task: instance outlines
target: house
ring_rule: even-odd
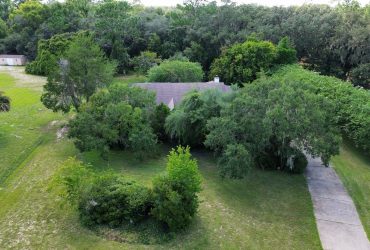
[[[218,89],[223,92],[227,92],[231,91],[231,88],[218,80],[219,79],[215,79],[215,81],[207,82],[180,83],[136,83],[132,85],[150,90],[156,92],[156,100],[157,104],[163,103],[167,105],[171,110],[176,106],[176,104],[180,103],[185,94],[192,90],[203,91],[209,89]]]
[[[14,66],[18,66],[25,65],[26,63],[26,57],[23,55],[9,55],[4,54],[0,55],[0,65]]]

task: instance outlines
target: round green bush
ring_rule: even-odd
[[[6,96],[3,95],[3,92],[0,91],[0,112],[8,112],[10,109],[10,98]]]
[[[154,218],[165,225],[169,230],[174,231],[182,229],[186,227],[191,223],[192,219],[196,212],[198,207],[198,200],[197,196],[195,192],[189,192],[184,184],[179,182],[174,182],[170,177],[166,176],[162,176],[155,179],[153,183],[154,185],[153,193],[154,197],[154,207],[152,211]]]
[[[150,69],[148,73],[148,77],[150,82],[197,82],[201,81],[204,77],[204,73],[200,64],[198,63],[182,61],[175,60],[173,61],[166,61],[162,63],[158,66],[155,66]]]
[[[168,157],[167,170],[167,175],[157,177],[153,183],[153,208],[151,212],[155,219],[164,224],[169,230],[174,231],[182,229],[189,225],[197,210],[198,206],[198,200],[197,193],[200,191],[201,179],[196,160],[192,159],[189,147],[185,148],[180,146],[175,150],[173,149]]]
[[[150,189],[144,186],[138,184],[132,181],[128,181],[121,178],[117,175],[110,174],[105,176],[98,177],[91,185],[86,192],[81,195],[78,208],[83,223],[90,226],[101,224],[112,226],[119,226],[125,223],[135,223],[147,217],[152,206]]]

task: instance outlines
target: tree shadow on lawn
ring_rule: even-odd
[[[204,239],[207,234],[204,234],[205,230],[202,230],[203,226],[201,221],[199,217],[195,216],[194,220],[187,229],[182,230],[174,232],[170,232],[160,223],[151,218],[135,224],[127,224],[120,227],[114,228],[107,226],[100,226],[90,227],[89,229],[93,231],[98,236],[103,238],[107,240],[114,241],[121,243],[135,244],[152,245],[157,245],[177,243],[182,244],[191,239],[192,240],[196,237],[201,235],[197,235],[197,232],[202,231],[201,237]]]

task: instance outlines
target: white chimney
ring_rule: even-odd
[[[220,80],[219,76],[215,76],[214,78],[214,82],[217,83],[221,82],[220,81]]]

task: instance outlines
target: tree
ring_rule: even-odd
[[[211,89],[203,92],[193,91],[188,93],[181,102],[170,114],[166,119],[165,127],[168,135],[179,143],[186,145],[199,146],[203,144],[206,135],[208,131],[206,127],[207,120],[220,115],[220,111],[223,105],[226,94],[225,94],[220,91],[215,89]]]
[[[345,1],[339,5],[335,11],[338,13],[339,19],[339,24],[336,30],[337,33],[332,42],[332,49],[338,54],[345,77],[348,77],[348,73],[355,67],[360,64],[370,63],[370,47],[369,43],[370,35],[370,25],[368,25],[370,21],[370,16],[366,14],[366,8],[362,8],[357,0],[351,0],[349,1]]]
[[[165,123],[166,119],[170,113],[170,110],[168,106],[162,103],[159,105],[157,105],[154,111],[153,116],[151,119],[151,126],[153,129],[159,140],[164,141],[167,139],[167,135],[165,129]]]
[[[72,106],[78,111],[82,103],[88,101],[98,88],[104,87],[112,81],[114,72],[116,67],[115,63],[109,62],[105,57],[99,46],[95,44],[91,36],[79,36],[71,43],[65,55],[65,59],[59,60],[59,69],[49,75],[47,84],[44,87],[44,92],[41,98],[44,105],[54,111],[62,110],[64,112],[68,112]]]
[[[7,20],[10,12],[11,12],[14,6],[13,5],[12,1],[10,0],[2,0],[0,3],[0,18],[3,20]]]
[[[368,64],[362,64],[358,66],[351,71],[351,79],[352,83],[356,86],[361,86],[365,88],[370,89],[370,63],[366,63]]]
[[[218,163],[220,175],[223,177],[238,178],[242,177],[247,175],[249,170],[253,165],[253,158],[248,150],[241,144],[228,144],[225,149],[220,158]]]
[[[93,29],[95,32],[98,42],[102,47],[110,59],[117,60],[119,72],[124,73],[126,72],[125,68],[129,65],[129,57],[125,39],[129,40],[131,44],[135,44],[136,40],[131,38],[132,32],[131,27],[135,27],[135,19],[131,19],[129,12],[132,8],[127,1],[122,1],[106,0],[99,4],[96,9],[95,16],[95,24]]]
[[[167,171],[166,175],[158,176],[153,183],[153,207],[151,214],[159,221],[165,224],[172,231],[182,229],[189,225],[197,210],[199,202],[198,199],[197,194],[201,189],[201,176],[199,172],[196,160],[192,158],[189,147],[185,148],[180,146],[171,151],[168,157],[168,161],[166,169]]]
[[[83,32],[79,33],[65,33],[56,35],[46,40],[39,40],[36,59],[30,63],[26,65],[26,73],[38,75],[48,76],[56,70],[58,66],[58,61],[63,58],[69,47],[73,39],[77,36],[84,36],[87,34]]]
[[[150,124],[137,124],[132,130],[129,135],[128,142],[129,140],[129,149],[133,151],[134,153],[134,157],[139,160],[142,160],[150,156],[154,155],[155,151],[155,146],[158,142],[158,138]]]
[[[87,17],[85,13],[82,13],[86,10],[82,10],[77,6],[77,2],[84,3],[86,4],[85,7],[88,11],[91,9],[91,5],[88,0],[79,0],[77,1],[68,1],[64,3],[56,2],[52,2],[48,4],[47,15],[46,20],[41,24],[37,30],[37,35],[38,37],[46,39],[58,34],[60,34],[72,32],[76,32],[89,29],[89,27],[86,23],[86,19]]]
[[[82,106],[80,111],[76,116],[69,124],[69,137],[73,138],[76,146],[82,152],[86,151],[97,150],[105,157],[111,148],[116,148],[126,150],[130,150],[135,153],[137,158],[141,159],[151,155],[154,151],[157,139],[150,125],[150,118],[155,106],[155,101],[154,94],[143,89],[119,84],[113,84],[107,89],[101,90],[94,94],[89,101]]]
[[[10,98],[6,96],[3,95],[3,92],[0,91],[0,112],[8,112],[10,109]]]
[[[268,70],[272,66],[276,56],[276,47],[270,42],[253,40],[249,40],[241,44],[236,44],[229,48],[223,51],[222,55],[214,61],[211,67],[210,76],[213,77],[217,75],[228,84],[238,84],[249,83],[257,78],[257,73],[263,70]]]
[[[21,32],[24,29],[31,28],[32,30],[36,30],[38,26],[43,22],[46,16],[46,6],[41,3],[40,1],[36,0],[27,0],[19,5],[18,8],[14,9],[10,14],[9,19],[11,23],[11,28],[15,31]]]
[[[297,53],[292,44],[291,43],[290,39],[287,37],[283,37],[279,42],[276,48],[277,48],[276,63],[279,64],[289,64],[296,63],[297,61]]]
[[[6,37],[8,32],[8,29],[6,24],[1,18],[0,20],[0,39],[2,39]]]
[[[153,67],[157,65],[161,62],[161,59],[156,56],[158,55],[154,52],[146,51],[142,52],[141,51],[140,55],[131,59],[131,64],[132,64],[135,71],[135,72],[143,74],[147,74],[148,70]]]
[[[10,34],[5,41],[6,51],[14,51],[19,54],[24,54],[32,59],[34,58],[36,54],[37,40],[35,34],[38,28],[47,17],[47,6],[42,4],[39,0],[27,0],[21,4],[10,13],[9,18]],[[16,43],[12,42],[16,39]]]
[[[297,51],[298,60],[302,62],[308,68],[326,74],[335,75],[339,77],[344,76],[340,63],[340,59],[337,53],[332,46],[332,42],[335,38],[338,27],[341,23],[339,17],[334,8],[326,5],[313,5],[303,5],[298,7],[294,6],[286,8],[278,7],[272,9],[259,21],[269,25],[263,25],[258,28],[264,33],[266,39],[270,39],[276,43],[279,37],[288,36],[294,44]]]
[[[366,152],[370,149],[370,93],[368,90],[361,88],[354,88],[352,84],[333,77],[323,76],[311,71],[305,70],[296,65],[291,65],[283,67],[279,70],[271,77],[271,81],[293,81],[300,82],[312,86],[313,93],[322,95],[334,105],[333,116],[336,117],[335,122],[337,127],[345,134],[347,138],[351,139],[355,145]]]
[[[339,152],[340,133],[335,123],[332,103],[322,96],[314,94],[310,86],[301,82],[281,82],[262,79],[255,83],[248,85],[238,93],[235,99],[221,111],[221,116],[213,118],[208,122],[207,126],[210,132],[206,137],[205,145],[222,155],[221,162],[226,164],[222,166],[221,171],[233,178],[239,178],[243,177],[252,164],[259,167],[285,170],[290,171],[295,168],[291,163],[298,157],[297,150],[304,151],[308,154],[321,157],[324,163],[328,164],[331,156]],[[248,160],[250,156],[253,160]]]
[[[204,73],[200,65],[197,63],[182,61],[164,61],[158,66],[153,67],[149,70],[148,75],[149,81],[154,82],[198,82],[202,80],[204,76]]]

